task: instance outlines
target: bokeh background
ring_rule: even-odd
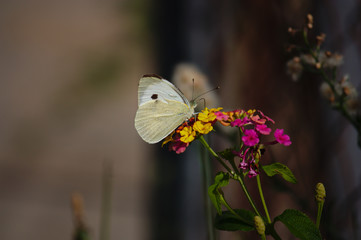
[[[320,80],[314,76],[308,76],[295,84],[287,75],[285,64],[289,57],[285,50],[289,37],[287,30],[289,26],[302,27],[307,13],[314,14],[316,32],[325,32],[327,36],[324,47],[345,55],[341,71],[348,74],[353,84],[360,90],[361,62],[361,1],[312,1],[240,1],[236,0],[218,1],[195,0],[177,1],[155,0],[56,1],[36,0],[0,1],[0,239],[72,239],[76,222],[72,213],[71,196],[75,193],[81,194],[84,202],[84,222],[92,239],[207,239],[204,215],[198,151],[199,146],[195,144],[184,154],[178,156],[157,145],[149,145],[142,141],[134,129],[134,118],[137,107],[137,87],[140,77],[147,73],[156,73],[172,81],[174,70],[179,63],[192,63],[201,73],[192,74],[209,80],[208,86],[222,86],[215,101],[228,110],[239,108],[258,108],[271,117],[291,136],[293,143],[289,148],[275,147],[265,160],[274,159],[290,166],[299,182],[294,187],[276,180],[264,183],[272,217],[278,215],[286,208],[297,208],[314,217],[316,212],[313,197],[315,183],[322,181],[327,189],[326,216],[320,229],[327,239],[361,239],[361,153],[356,144],[356,131],[336,112],[332,111],[319,93]],[[226,195],[234,197],[229,201],[237,207],[248,208],[236,185],[228,187]],[[247,239],[247,234],[216,232],[221,239]],[[227,145],[216,138],[212,142],[220,149]],[[290,239],[287,232],[279,226],[286,239]]]

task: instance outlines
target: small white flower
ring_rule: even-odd
[[[316,60],[313,58],[311,54],[302,54],[300,57],[304,63],[309,65],[314,66],[316,64]]]
[[[300,58],[298,57],[294,57],[294,58],[288,61],[287,64],[287,74],[290,75],[293,81],[298,81],[302,73],[303,69],[303,67],[301,63],[300,62]]]

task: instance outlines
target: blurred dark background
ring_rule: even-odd
[[[326,185],[327,197],[321,231],[326,239],[361,239],[361,153],[356,143],[356,131],[336,112],[331,110],[319,92],[320,80],[317,76],[307,75],[298,82],[294,82],[286,74],[286,62],[290,57],[285,50],[289,41],[288,26],[301,28],[308,13],[313,13],[315,20],[315,32],[326,32],[325,48],[344,55],[344,64],[340,69],[360,91],[361,61],[361,1],[231,1],[188,0],[184,1],[144,0],[69,1],[21,0],[0,2],[0,239],[72,239],[75,226],[70,201],[72,193],[80,193],[84,201],[84,221],[92,239],[104,239],[101,230],[105,203],[110,208],[109,239],[207,239],[204,215],[198,151],[199,146],[195,143],[182,155],[171,154],[159,144],[149,145],[142,141],[134,129],[134,117],[137,107],[137,87],[140,77],[147,73],[156,73],[171,81],[176,66],[180,63],[191,63],[207,76],[211,86],[219,85],[218,101],[225,110],[257,108],[276,121],[276,127],[285,129],[293,141],[292,147],[275,146],[262,161],[279,161],[291,168],[299,182],[295,185],[285,184],[277,178],[263,182],[272,217],[277,215],[287,208],[297,208],[314,218],[316,211],[313,195],[316,182],[322,182]],[[249,208],[237,185],[225,189],[233,207]],[[250,239],[248,234],[216,232],[220,239]],[[215,137],[212,142],[218,151],[227,146]],[[281,226],[277,226],[287,239],[291,239]],[[111,169],[103,168],[110,163]],[[216,164],[213,171],[220,170]]]

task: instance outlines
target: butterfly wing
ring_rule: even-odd
[[[135,127],[141,137],[145,141],[149,143],[156,143],[160,141],[170,134],[170,133],[187,119],[191,117],[193,113],[193,109],[184,103],[177,101],[172,100],[168,100],[165,102],[158,100],[151,100],[140,105],[136,114],[135,121]]]
[[[138,107],[150,101],[155,100],[159,100],[163,102],[167,102],[167,100],[172,100],[184,103],[190,107],[189,101],[184,96],[181,91],[168,81],[158,76],[154,75],[145,75],[140,79],[138,91]]]
[[[148,143],[157,143],[170,134],[170,133],[187,119],[191,117],[194,111],[193,105],[191,108],[189,101],[184,96],[178,88],[168,81],[156,75],[146,75],[140,79],[138,91],[138,110],[135,119],[135,127],[141,137]]]

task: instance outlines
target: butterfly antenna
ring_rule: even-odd
[[[209,93],[210,92],[220,89],[220,87],[218,86],[201,94],[194,99],[195,100],[201,97],[201,96],[205,96],[204,95]]]
[[[192,80],[192,101],[194,98],[194,77]]]

